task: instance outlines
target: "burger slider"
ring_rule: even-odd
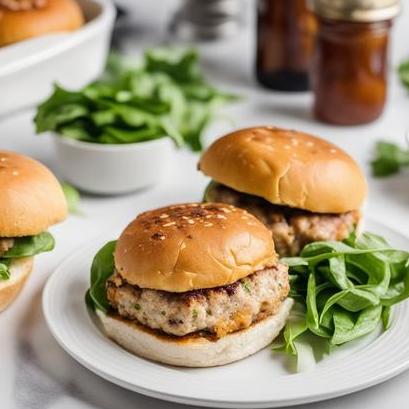
[[[204,195],[204,201],[228,203],[243,208],[256,216],[272,231],[276,249],[280,256],[297,256],[305,245],[311,242],[325,240],[344,240],[355,230],[361,219],[361,208],[366,197],[367,189],[365,178],[356,162],[346,153],[338,147],[317,137],[300,132],[270,127],[258,127],[239,130],[216,140],[203,155],[199,163],[199,169],[212,179]]]
[[[67,205],[63,192],[59,183],[52,173],[44,166],[31,158],[8,151],[0,151],[0,311],[4,310],[18,295],[32,270],[33,264],[33,256],[43,252],[52,250],[54,246],[54,239],[46,230],[52,225],[62,221],[67,215]]]
[[[109,252],[114,252],[113,256],[102,249],[94,259],[91,280],[90,298],[94,303],[107,335],[119,344],[136,355],[167,364],[190,367],[206,367],[226,364],[247,357],[268,345],[279,333],[285,324],[293,302],[288,296],[289,286],[287,266],[278,262],[270,232],[264,225],[248,212],[227,204],[208,203],[200,204],[194,203],[169,206],[141,214],[127,227]],[[101,300],[101,280],[96,272],[104,271],[104,266],[112,262],[111,269],[103,287],[104,296]]]

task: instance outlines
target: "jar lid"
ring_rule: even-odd
[[[400,0],[310,0],[310,6],[317,15],[325,18],[338,20],[362,22],[371,22],[391,19],[399,13],[400,9]]]

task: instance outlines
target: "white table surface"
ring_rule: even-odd
[[[142,210],[174,202],[199,200],[207,180],[196,171],[197,156],[185,151],[175,153],[174,166],[160,186],[145,191],[121,197],[95,197],[84,195],[81,202],[82,216],[70,216],[66,222],[50,229],[58,242],[55,251],[37,257],[34,272],[19,298],[9,309],[0,315],[0,409],[34,409],[97,408],[106,409],[121,408],[181,408],[186,407],[145,397],[114,386],[94,375],[71,359],[55,342],[45,324],[41,309],[41,292],[47,278],[64,258],[95,237],[104,235],[109,239],[109,231],[124,226]],[[397,82],[395,66],[409,51],[409,9],[396,22],[391,50],[391,81],[389,101],[383,118],[370,125],[357,127],[332,127],[315,122],[310,113],[311,94],[293,95],[267,92],[257,87],[253,79],[252,70],[253,41],[250,18],[245,29],[233,39],[216,44],[201,47],[204,65],[210,79],[226,89],[244,95],[246,99],[227,110],[235,122],[236,127],[269,124],[312,132],[330,140],[347,150],[364,168],[368,176],[370,192],[366,214],[409,236],[409,174],[405,172],[387,179],[375,180],[370,176],[368,164],[375,141],[382,138],[404,143],[404,135],[409,126],[409,95]],[[48,136],[34,136],[32,122],[33,110],[0,119],[0,148],[26,153],[44,162],[58,174],[58,165],[53,155],[52,142]],[[379,409],[387,407],[403,408],[409,406],[409,371],[383,384],[355,394],[333,400],[304,406],[308,408],[366,408]],[[135,13],[146,29],[136,38],[130,39],[125,46],[128,51],[136,52],[147,44],[155,44],[161,37],[151,28],[165,20],[166,12],[154,2],[148,2],[148,6]],[[212,127],[206,135],[209,141],[232,127],[227,123],[220,123]]]

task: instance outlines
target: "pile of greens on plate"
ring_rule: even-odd
[[[101,79],[90,84],[78,92],[68,91],[56,85],[53,94],[39,106],[35,118],[36,132],[53,131],[65,137],[83,141],[107,144],[115,144],[132,143],[151,140],[167,136],[172,137],[178,146],[186,145],[193,150],[201,150],[201,134],[214,117],[218,108],[225,103],[235,100],[235,96],[221,92],[206,82],[200,70],[197,53],[193,50],[180,50],[161,48],[146,50],[142,64],[137,64],[124,57],[110,55],[106,73]]]
[[[334,347],[354,340],[373,331],[382,323],[384,330],[390,326],[391,306],[409,297],[409,252],[392,249],[382,237],[369,233],[364,233],[360,236],[352,235],[343,242],[330,241],[316,242],[306,245],[299,256],[282,259],[289,267],[291,289],[289,294],[296,302],[292,315],[283,332],[282,339],[273,345],[273,349],[296,355],[305,350],[304,343],[324,345],[328,353]]]

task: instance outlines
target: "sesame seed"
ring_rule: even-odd
[[[190,218],[187,222],[187,223],[192,224],[196,223],[191,219]]]
[[[218,215],[217,213],[216,218],[221,219],[226,219],[226,216],[219,214]]]
[[[187,220],[190,218],[186,216],[182,216],[182,219]]]
[[[205,227],[209,227],[213,226],[213,223],[207,222],[205,222],[204,225]]]
[[[171,226],[176,224],[176,222],[172,221],[174,222],[170,222],[163,224],[163,227],[166,227]]]
[[[306,142],[306,145],[312,147],[310,146],[314,146],[314,143],[310,141]]]
[[[0,160],[0,162],[4,162],[8,159],[5,157],[1,157]]]
[[[335,152],[336,154],[337,150],[332,148],[331,150],[330,148],[330,153],[334,154]]]
[[[204,217],[207,219],[212,218],[212,216],[213,215],[209,214]]]
[[[169,216],[170,215],[163,213],[165,214],[161,214],[159,217],[162,219],[168,218]]]

